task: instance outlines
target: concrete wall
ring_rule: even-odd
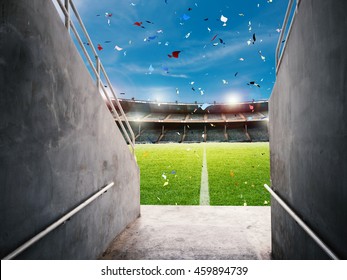
[[[272,187],[340,258],[347,259],[347,109],[347,39],[346,35],[347,25],[347,1],[306,0],[301,2],[290,36],[287,40],[287,44],[269,105],[270,113],[270,138]],[[276,202],[272,199],[272,245],[273,257],[277,259],[324,259],[329,258],[286,213]]]
[[[139,194],[139,170],[135,161],[111,116],[59,16],[51,1],[0,0],[0,7],[0,185],[0,257],[3,257],[66,213],[71,210],[111,181],[115,181],[115,186],[50,234],[17,257],[20,259],[95,259],[102,253],[117,234],[138,217],[140,211]]]

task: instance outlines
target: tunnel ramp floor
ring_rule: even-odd
[[[142,205],[141,210],[141,217],[123,231],[110,245],[100,258],[106,260],[233,260],[246,260],[271,259],[271,230],[270,207],[266,206],[149,206]]]

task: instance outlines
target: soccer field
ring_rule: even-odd
[[[136,146],[136,154],[141,174],[141,204],[150,205],[199,205],[201,179],[204,151],[206,154],[210,205],[246,205],[250,206],[257,205],[269,205],[270,196],[263,186],[264,183],[270,184],[269,143],[202,143],[200,144],[161,144],[157,145],[145,144]]]

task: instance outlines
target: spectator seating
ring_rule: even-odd
[[[248,128],[247,130],[253,142],[262,141],[269,141],[268,131],[267,126],[266,126],[262,124],[261,125],[253,126],[248,126]]]

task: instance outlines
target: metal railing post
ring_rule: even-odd
[[[67,15],[65,15],[65,25],[69,33],[70,31],[70,20],[69,5],[69,0],[65,0],[65,8],[67,12]]]
[[[97,73],[96,78],[96,85],[99,92],[100,90],[100,60],[98,56],[95,56],[96,60],[96,69]]]

